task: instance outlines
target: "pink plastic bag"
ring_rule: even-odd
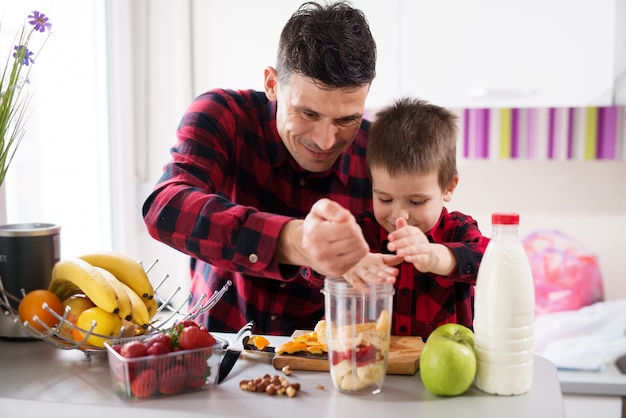
[[[588,252],[584,247],[562,232],[549,230],[539,230],[523,238],[523,244],[529,259],[535,284],[535,309],[536,315],[557,311],[574,310],[604,300],[602,276],[596,256]]]

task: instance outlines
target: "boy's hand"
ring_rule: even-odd
[[[402,256],[376,253],[369,253],[359,261],[356,265],[343,275],[346,280],[356,288],[361,288],[368,284],[377,284],[388,283],[393,284],[399,271],[395,266],[403,261]]]
[[[408,225],[406,219],[399,217],[396,221],[396,230],[388,235],[389,243],[387,248],[391,251],[395,251],[397,255],[403,257],[404,261],[408,262],[413,264],[417,270],[424,273],[432,271],[437,262],[437,256],[433,250],[433,247],[424,233],[417,227]]]

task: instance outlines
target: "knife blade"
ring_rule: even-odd
[[[254,321],[250,321],[241,328],[236,335],[234,341],[227,346],[224,356],[220,365],[218,379],[218,384],[224,380],[230,372],[244,349],[244,346],[252,334],[252,330],[254,326]]]
[[[262,350],[257,347],[253,344],[246,342],[244,345],[244,350],[248,352],[259,353],[268,353],[275,354],[275,347],[271,346],[267,346],[262,349]]]
[[[244,353],[254,353],[265,354],[274,356],[291,357],[304,358],[311,359],[328,360],[328,353],[326,352],[319,354],[311,353],[307,351],[302,351],[291,353],[286,353],[276,354],[276,348],[272,346],[267,346],[261,350],[252,344],[246,343],[244,346]]]

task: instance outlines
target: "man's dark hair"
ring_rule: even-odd
[[[368,22],[362,11],[354,8],[348,2],[339,2],[323,6],[314,2],[306,2],[292,16],[283,28],[280,39],[276,67],[280,82],[287,83],[293,73],[308,77],[330,88],[360,87],[370,84],[375,77],[376,45],[370,31]]]

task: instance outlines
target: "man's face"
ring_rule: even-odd
[[[277,101],[276,127],[284,144],[301,167],[312,172],[322,172],[330,169],[338,157],[354,141],[362,120],[366,97],[370,86],[357,88],[325,90],[308,78],[294,74],[288,84],[279,84],[274,68],[268,68],[265,72],[265,88],[268,99]]]

